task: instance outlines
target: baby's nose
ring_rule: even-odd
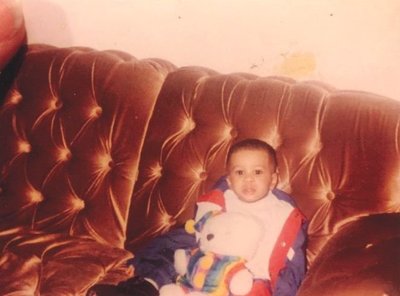
[[[212,234],[208,234],[206,237],[207,240],[209,241],[213,239],[214,237],[214,235]]]
[[[246,174],[245,176],[245,180],[254,180],[254,175],[252,174]]]

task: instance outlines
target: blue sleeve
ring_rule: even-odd
[[[134,266],[136,275],[146,278],[149,278],[153,280],[160,286],[173,282],[177,275],[174,266],[174,256],[175,250],[180,248],[185,249],[197,246],[194,235],[189,234],[182,228],[177,228],[155,238],[150,241],[141,248],[135,252],[135,256],[127,263]]]
[[[229,186],[227,180],[227,176],[221,176],[216,182],[213,187],[213,189],[218,189],[224,192],[229,189]]]
[[[306,271],[306,258],[305,247],[307,232],[307,223],[304,221],[302,224],[296,239],[292,247],[294,251],[294,255],[291,260],[287,259],[284,268],[279,272],[279,276],[274,290],[272,296],[295,296],[305,275]]]

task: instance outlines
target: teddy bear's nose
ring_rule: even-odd
[[[209,241],[213,239],[214,237],[214,235],[212,234],[208,234],[206,237],[207,240]]]

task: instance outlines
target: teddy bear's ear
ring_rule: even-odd
[[[190,234],[194,234],[196,230],[195,227],[195,221],[192,219],[188,220],[187,220],[184,227],[186,232]]]
[[[185,229],[188,233],[192,234],[196,232],[201,232],[206,222],[209,218],[217,215],[221,213],[221,211],[210,211],[206,213],[196,222],[192,219],[188,220],[185,224]]]

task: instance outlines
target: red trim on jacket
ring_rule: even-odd
[[[305,218],[300,211],[295,207],[287,219],[280,233],[276,242],[270,258],[269,265],[271,281],[272,290],[274,290],[277,281],[279,276],[279,271],[284,268],[288,253],[290,248],[293,246],[303,222]]]
[[[219,206],[224,210],[225,210],[225,201],[224,194],[221,190],[215,189],[214,189],[202,195],[198,198],[198,202],[210,202],[215,204]]]

